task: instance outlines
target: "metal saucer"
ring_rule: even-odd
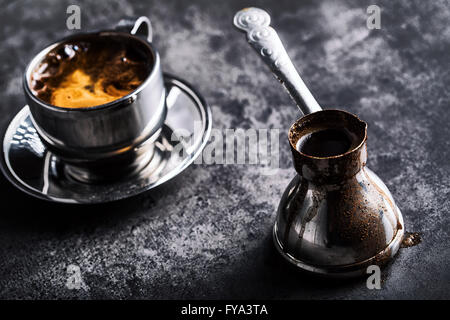
[[[11,183],[21,190],[35,197],[54,202],[89,204],[109,202],[130,197],[151,189],[167,181],[181,173],[186,168],[199,156],[206,144],[211,131],[212,120],[210,108],[201,96],[186,82],[173,76],[165,74],[164,79],[167,92],[166,100],[168,112],[164,126],[154,143],[152,158],[145,167],[136,174],[128,176],[113,182],[93,184],[84,183],[72,178],[67,172],[68,166],[48,150],[41,141],[32,122],[28,106],[24,107],[12,120],[4,135],[1,165],[1,170]]]

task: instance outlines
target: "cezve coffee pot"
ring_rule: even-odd
[[[270,27],[270,16],[263,10],[256,8],[249,8],[239,11],[234,18],[234,25],[240,30],[246,33],[248,41],[285,87],[304,115],[293,124],[289,131],[289,139],[295,169],[297,174],[287,187],[281,199],[273,232],[275,246],[284,258],[303,270],[333,277],[345,277],[365,274],[368,266],[373,265],[383,266],[395,255],[398,250],[404,234],[404,225],[402,215],[386,185],[366,166],[367,156],[367,124],[354,115],[340,110],[322,110],[302,80],[288,56],[275,30]]]

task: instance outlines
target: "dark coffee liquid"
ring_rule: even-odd
[[[332,129],[326,129],[313,132],[302,136],[298,141],[296,146],[297,150],[310,156],[319,157],[327,157],[339,155],[345,153],[351,149],[353,140],[349,132],[345,129],[338,129],[334,128]]]
[[[151,55],[142,43],[128,37],[108,35],[87,35],[76,39],[68,41],[51,50],[31,75],[30,85],[34,94],[39,98],[47,103],[61,107],[72,108],[87,107],[104,104],[122,97],[134,90],[146,79],[152,68],[153,63]]]

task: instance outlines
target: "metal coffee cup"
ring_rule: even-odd
[[[152,32],[150,20],[145,17],[141,17],[134,21],[128,20],[122,20],[115,29],[90,33],[80,33],[55,42],[37,54],[27,66],[23,80],[23,85],[26,99],[30,109],[34,125],[40,137],[49,150],[59,158],[66,162],[69,173],[76,178],[88,182],[112,178],[138,171],[151,157],[152,143],[161,130],[167,111],[165,99],[166,95],[159,54],[152,44]],[[30,82],[32,73],[51,50],[65,42],[82,38],[86,36],[102,37],[108,35],[121,37],[136,44],[140,49],[144,51],[153,62],[153,67],[145,80],[135,90],[121,98],[105,104],[83,108],[67,108],[55,106],[44,102],[33,94]]]

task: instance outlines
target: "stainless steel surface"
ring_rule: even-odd
[[[62,108],[48,104],[34,96],[29,85],[30,77],[33,71],[49,51],[58,45],[70,39],[81,38],[88,34],[78,34],[54,43],[35,56],[26,69],[23,81],[25,94],[36,130],[46,145],[55,153],[74,164],[92,162],[116,156],[123,158],[121,154],[140,145],[160,129],[166,117],[165,92],[159,54],[152,44],[140,38],[148,32],[147,36],[151,39],[151,28],[148,19],[141,17],[132,26],[122,23],[118,30],[126,30],[131,29],[136,35],[118,31],[101,31],[93,35],[98,36],[104,36],[113,35],[130,39],[149,54],[149,59],[154,61],[153,69],[145,81],[135,90],[129,94],[119,99],[103,105],[84,108]]]
[[[33,196],[50,201],[69,203],[99,203],[112,201],[130,197],[151,189],[165,182],[179,174],[185,169],[198,157],[205,146],[209,137],[211,129],[211,112],[209,107],[202,97],[187,83],[172,76],[165,75],[165,86],[168,92],[166,98],[168,111],[165,123],[162,127],[161,134],[156,137],[146,155],[151,157],[145,167],[136,174],[127,176],[116,181],[93,184],[86,184],[73,179],[68,172],[70,166],[49,150],[42,142],[32,122],[28,106],[24,107],[11,122],[4,136],[1,167],[4,174],[16,187]]]
[[[301,269],[331,277],[348,277],[366,274],[367,267],[371,265],[383,266],[397,253],[405,230],[402,214],[385,184],[371,170],[366,167],[367,155],[366,141],[367,137],[367,124],[351,114],[340,110],[324,110],[302,117],[292,126],[289,133],[289,139],[297,175],[287,187],[280,202],[273,234],[276,247],[283,257]],[[313,157],[296,150],[296,144],[302,136],[319,128],[346,128],[355,138],[355,143],[350,151],[336,156],[324,157]]]
[[[262,59],[269,67],[276,77],[285,87],[297,105],[304,114],[307,114],[322,110],[320,106],[315,99],[303,81],[288,55],[276,31],[270,25],[271,18],[267,12],[258,8],[246,8],[236,13],[234,17],[234,25],[240,30],[246,33],[248,42]]]
[[[396,205],[384,220],[386,230],[391,230],[392,238],[388,239],[385,248],[374,255],[370,255],[365,259],[359,260],[355,258],[362,253],[349,246],[341,245],[330,245],[338,233],[327,222],[327,212],[324,208],[326,204],[327,192],[323,190],[320,194],[311,192],[307,195],[298,211],[298,215],[294,217],[291,226],[286,229],[286,222],[281,222],[282,216],[286,216],[288,207],[294,205],[297,200],[302,178],[297,175],[291,182],[283,195],[279,205],[277,220],[273,229],[273,235],[275,246],[280,254],[289,262],[305,271],[329,277],[340,278],[354,277],[364,275],[369,265],[385,264],[396,255],[403,239],[405,227],[396,230],[396,225],[392,225],[389,220],[404,226],[402,214]],[[370,169],[364,168],[364,174],[368,176],[386,191],[388,191],[383,182]],[[323,198],[322,208],[311,209],[319,197]],[[290,243],[284,243],[285,234],[289,234]],[[390,194],[388,200],[394,200]],[[314,190],[314,185],[309,187]]]

